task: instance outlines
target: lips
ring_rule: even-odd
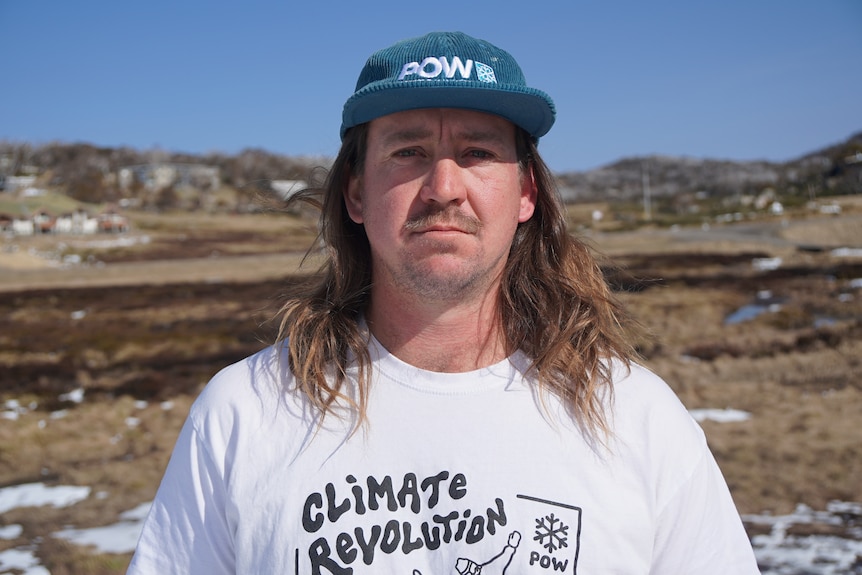
[[[466,230],[460,227],[453,225],[433,225],[425,228],[421,228],[413,231],[417,233],[440,232],[450,232],[471,233]]]

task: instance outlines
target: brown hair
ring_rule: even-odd
[[[535,140],[519,128],[516,136],[520,171],[525,178],[531,171],[538,191],[534,216],[517,227],[504,273],[498,312],[509,353],[521,349],[532,361],[531,371],[541,390],[557,394],[580,424],[591,433],[608,434],[609,425],[602,407],[603,393],[612,393],[610,358],[620,358],[627,364],[634,355],[621,322],[626,316],[609,289],[598,263],[585,244],[567,233],[562,202],[550,171],[539,155]],[[288,342],[289,364],[299,388],[324,416],[345,403],[356,410],[359,422],[364,420],[371,363],[360,321],[369,296],[371,277],[370,247],[363,228],[348,217],[343,195],[350,177],[363,170],[367,132],[367,124],[350,129],[321,189],[311,189],[294,196],[293,201],[305,201],[320,207],[320,237],[328,255],[320,274],[295,289],[280,310],[279,340]],[[355,361],[360,371],[355,386],[350,382],[345,370]]]

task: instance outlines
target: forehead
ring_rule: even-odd
[[[515,144],[515,126],[509,121],[499,116],[478,111],[446,108],[432,108],[397,112],[371,120],[369,127],[369,138],[376,140],[380,143],[394,143],[441,136],[444,134],[473,141],[495,141],[506,144]]]

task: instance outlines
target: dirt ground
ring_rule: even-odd
[[[63,526],[92,527],[115,523],[120,513],[152,499],[188,407],[207,380],[222,367],[260,349],[275,336],[270,319],[286,282],[315,268],[314,258],[300,269],[303,250],[313,239],[313,228],[298,218],[259,215],[202,219],[144,217],[130,234],[102,245],[82,238],[4,238],[0,252],[0,402],[18,415],[0,420],[0,487],[42,481],[50,484],[90,486],[95,495],[72,507],[17,508],[1,515],[0,525],[22,525],[20,536],[0,542],[0,551],[29,544],[50,573],[124,573],[129,554],[97,554],[49,536]],[[840,218],[805,216],[786,221],[717,229],[651,230],[613,234],[593,229],[584,230],[585,240],[619,266],[606,268],[609,280],[648,332],[638,338],[644,363],[664,377],[690,409],[736,409],[751,415],[747,420],[723,423],[707,420],[702,424],[742,514],[789,512],[801,503],[820,510],[830,501],[862,502],[862,265],[859,253],[835,248],[862,248],[862,206],[850,203]],[[725,323],[728,316],[746,305],[763,305],[768,311],[740,323]]]

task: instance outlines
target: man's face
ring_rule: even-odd
[[[345,194],[348,213],[354,222],[363,224],[371,246],[374,286],[413,293],[427,299],[452,300],[486,293],[497,286],[518,223],[527,221],[534,212],[536,192],[531,173],[521,173],[517,160],[514,125],[502,118],[484,113],[457,109],[430,109],[400,112],[373,120],[368,128],[366,156],[362,174],[352,176]]]

